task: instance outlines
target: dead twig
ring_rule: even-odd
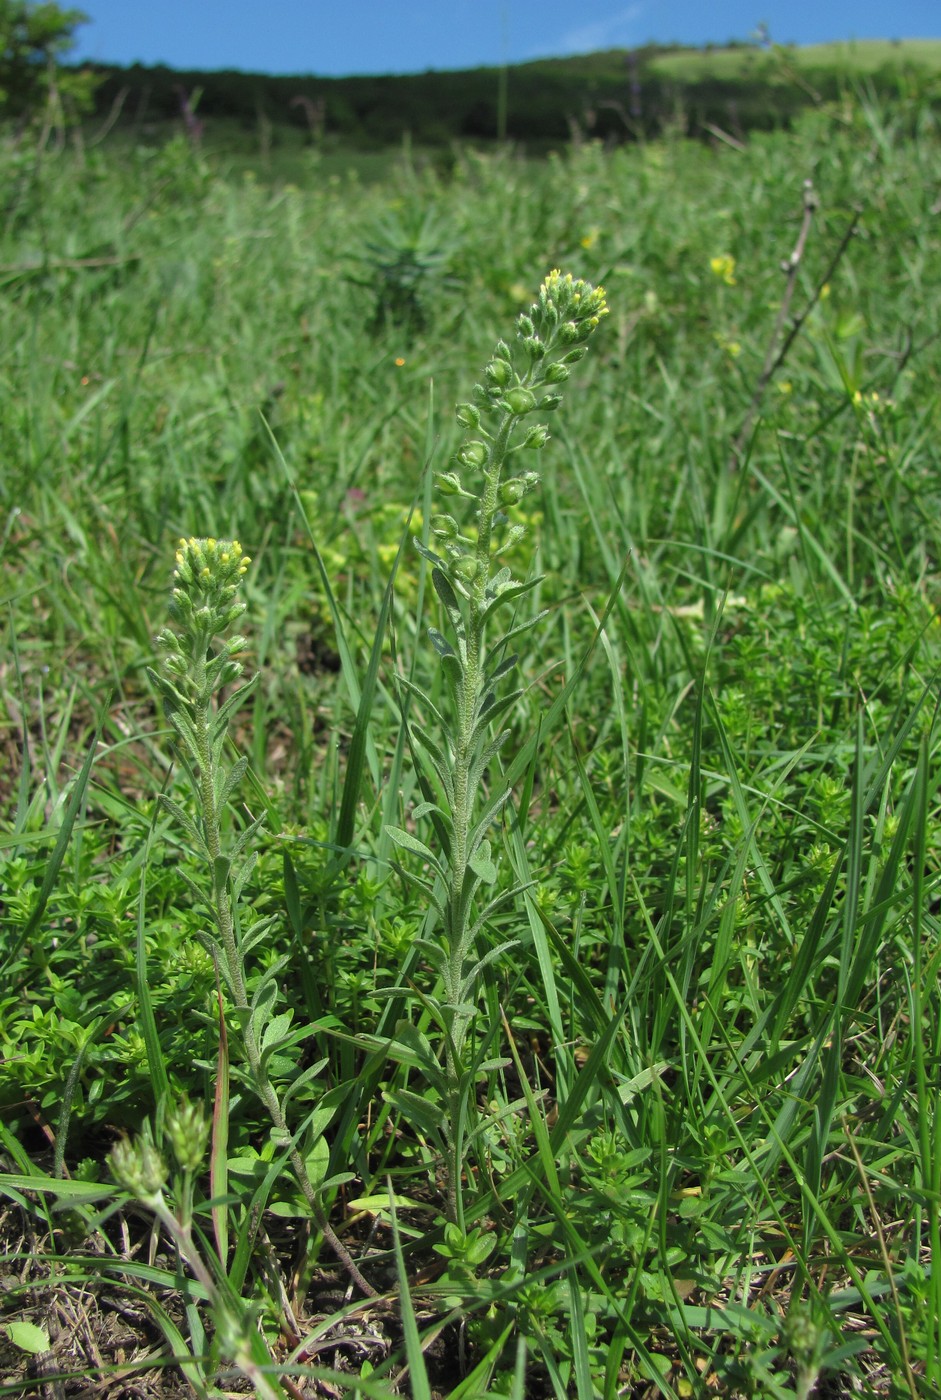
[[[792,318],[786,334],[781,336],[789,314],[806,245],[819,201],[811,180],[806,179],[803,190],[803,216],[797,241],[791,255],[780,264],[787,279],[778,315],[768,346],[763,366],[739,431],[732,445],[728,471],[733,472],[739,468],[768,384],[784,363],[793,344],[821,296],[824,287],[830,282],[856,231],[862,210],[856,209],[826,269],[817,282],[805,308]]]

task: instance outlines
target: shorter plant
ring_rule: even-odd
[[[390,214],[376,224],[371,238],[365,242],[365,251],[357,258],[363,268],[362,274],[350,278],[355,284],[368,288],[375,296],[371,327],[374,332],[393,326],[411,334],[425,330],[429,317],[429,308],[446,280],[447,268],[453,245],[433,212],[417,214]]]
[[[115,1182],[154,1217],[174,1245],[179,1259],[202,1289],[212,1311],[215,1333],[214,1351],[233,1362],[262,1400],[281,1400],[284,1392],[269,1373],[274,1364],[257,1324],[256,1310],[227,1286],[225,1266],[198,1243],[194,1231],[195,1180],[205,1157],[210,1125],[201,1108],[183,1098],[166,1117],[165,1132],[177,1170],[172,1176],[165,1156],[155,1142],[149,1122],[134,1140],[123,1137],[110,1152],[108,1162]],[[205,1374],[205,1363],[194,1354],[183,1365],[197,1389],[208,1389],[212,1378]]]
[[[509,645],[537,622],[542,614],[519,622],[512,615],[518,602],[535,588],[539,579],[516,580],[502,560],[524,533],[506,514],[540,483],[533,469],[505,476],[509,463],[543,447],[550,437],[545,423],[532,423],[533,415],[555,411],[561,402],[560,387],[586,352],[585,344],[607,312],[604,291],[553,270],[541,286],[538,301],[518,320],[514,346],[499,341],[471,402],[459,405],[456,418],[469,435],[457,454],[453,469],[434,475],[436,492],[452,508],[466,502],[464,523],[446,511],[434,514],[430,525],[439,553],[418,545],[431,566],[432,581],[449,626],[450,637],[431,627],[428,634],[442,665],[450,713],[446,719],[425,693],[406,682],[437,727],[441,741],[416,724],[411,731],[428,759],[433,780],[415,817],[431,816],[440,853],[400,828],[389,832],[399,846],[425,859],[438,882],[412,876],[441,916],[443,943],[423,945],[441,979],[442,997],[432,1006],[444,1036],[443,1116],[449,1220],[464,1228],[460,1186],[466,1130],[476,1076],[486,1066],[467,1063],[465,1052],[484,970],[516,945],[514,938],[480,954],[477,941],[491,918],[520,892],[519,887],[493,895],[476,908],[477,891],[495,886],[497,872],[489,836],[512,792],[501,778],[486,792],[492,764],[511,733],[499,724],[522,696],[520,688],[498,696],[498,686],[518,662]],[[509,613],[506,624],[492,636],[497,616]]]
[[[179,760],[192,785],[198,813],[195,823],[178,803],[166,798],[165,803],[207,868],[207,891],[192,885],[193,894],[210,908],[215,932],[204,937],[234,1005],[248,1081],[270,1117],[275,1146],[286,1153],[303,1196],[321,1232],[356,1285],[369,1295],[373,1292],[327,1219],[307,1166],[312,1141],[304,1152],[288,1123],[287,1101],[323,1069],[322,1060],[295,1076],[284,1095],[280,1095],[272,1077],[272,1061],[295,1046],[304,1033],[291,1030],[292,1011],[277,1012],[284,958],[276,960],[250,986],[245,965],[250,952],[261,945],[276,916],[259,919],[245,927],[237,916],[239,899],[258,857],[249,847],[262,828],[262,817],[251,821],[224,850],[223,830],[227,809],[247,769],[248,757],[241,757],[227,770],[222,758],[232,718],[250,691],[255,678],[223,699],[223,692],[243,673],[238,656],[246,644],[240,635],[226,635],[246,609],[238,591],[250,562],[237,541],[192,538],[179,542],[170,611],[175,626],[162,631],[157,640],[165,653],[164,674],[151,672],[176,735]]]

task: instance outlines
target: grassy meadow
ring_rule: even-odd
[[[888,74],[894,72],[898,81],[903,84],[906,76],[936,76],[941,68],[941,39],[926,39],[845,41],[803,46],[777,45],[767,50],[744,47],[736,48],[680,51],[658,55],[650,60],[653,71],[689,82],[762,76],[770,81],[786,79],[789,70],[806,78],[839,75],[844,81],[863,80],[881,72]]]
[[[670,138],[607,152],[590,142],[543,161],[463,153],[446,174],[404,153],[378,182],[322,168],[314,151],[291,186],[236,173],[175,141],[158,150],[0,148],[0,538],[4,634],[0,673],[0,1394],[347,1397],[936,1396],[941,1388],[941,1018],[939,1014],[941,390],[941,139],[937,113],[915,98],[881,108],[851,96],[738,146]],[[479,575],[452,541],[480,550],[471,483],[477,410],[548,424],[550,441],[506,460],[542,478],[499,495],[508,570],[485,595],[505,608],[475,712],[478,760],[462,769],[457,734]],[[540,285],[554,267],[605,288],[608,309],[553,404],[512,388]],[[180,539],[238,541],[251,559],[207,652],[242,634],[206,682],[207,634],[169,606]],[[464,772],[477,845],[461,856],[456,773]],[[181,672],[165,628],[200,640]]]

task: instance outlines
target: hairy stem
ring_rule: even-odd
[[[270,1118],[281,1144],[288,1148],[289,1160],[301,1191],[325,1240],[355,1285],[368,1296],[376,1296],[376,1290],[369,1285],[331,1226],[309,1177],[303,1156],[295,1145],[276,1090],[266,1070],[251,1015],[240,954],[235,933],[232,905],[227,882],[220,874],[222,849],[220,820],[216,805],[217,773],[211,742],[211,703],[200,687],[200,698],[194,709],[194,726],[200,762],[198,778],[213,894],[213,912],[226,963],[230,988],[236,1009],[243,1014],[243,1045],[253,1085]],[[197,680],[205,678],[205,660],[197,664]]]

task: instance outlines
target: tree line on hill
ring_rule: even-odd
[[[323,78],[309,75],[275,76],[234,71],[181,71],[162,66],[67,65],[76,28],[88,18],[77,10],[64,10],[50,0],[0,0],[0,116],[25,127],[32,119],[59,126],[89,118],[147,141],[182,123],[194,143],[215,123],[293,132],[314,146],[328,140],[369,150],[399,144],[406,135],[423,147],[510,139],[537,151],[579,135],[611,142],[653,137],[678,126],[694,136],[719,133],[741,140],[751,131],[787,126],[801,106],[836,97],[846,77],[824,65],[809,76],[790,52],[763,44],[734,45],[736,62],[728,63],[728,50],[717,50],[715,64],[669,65],[662,60],[688,51],[656,45],[524,64],[505,69],[487,68],[397,76]],[[897,91],[905,67],[893,61],[867,79],[876,90]]]
[[[367,149],[400,144],[406,134],[419,146],[445,146],[457,141],[485,142],[505,139],[535,147],[565,142],[575,133],[612,142],[655,136],[680,116],[693,136],[718,126],[739,137],[749,131],[787,125],[809,96],[797,83],[768,85],[767,65],[759,61],[733,82],[719,77],[680,82],[655,72],[651,60],[669,50],[651,48],[529,63],[504,70],[482,68],[453,72],[432,71],[414,75],[334,78],[269,76],[235,71],[200,72],[138,66],[100,71],[95,104],[101,119],[119,105],[122,123],[144,128],[184,117],[196,102],[201,123],[223,119],[254,127],[260,120],[301,129],[312,144],[331,138]],[[835,80],[822,96],[837,95]]]

